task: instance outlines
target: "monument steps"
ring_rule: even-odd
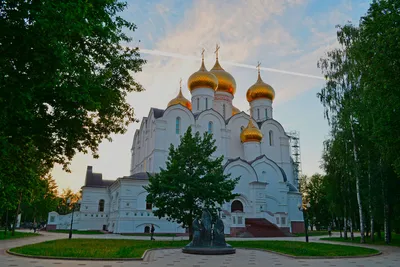
[[[246,232],[250,233],[253,237],[284,237],[288,236],[288,234],[284,232],[284,231],[274,224],[265,219],[261,218],[246,218],[245,220],[246,228]]]

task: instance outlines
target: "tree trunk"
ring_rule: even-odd
[[[4,232],[5,240],[7,236],[8,224],[8,208],[6,211],[5,229]]]
[[[193,239],[193,228],[191,224],[189,226],[189,241],[192,241]]]
[[[345,216],[343,219],[343,225],[344,239],[347,239],[348,238],[347,233],[347,219]]]
[[[389,214],[389,207],[387,197],[387,193],[385,179],[382,174],[382,161],[380,158],[380,173],[382,184],[382,194],[383,202],[384,222],[384,235],[385,241],[388,245],[390,243],[390,239]]]
[[[370,241],[373,242],[374,242],[374,219],[372,203],[372,197],[371,178],[371,170],[370,165],[371,167],[370,156],[368,152],[368,179],[369,197],[369,205],[370,223]]]
[[[22,192],[21,190],[20,195],[18,205],[16,213],[16,218],[15,216],[12,232],[12,236],[16,235],[15,234],[15,230],[18,218],[18,217],[20,210],[21,203],[22,199]]]
[[[351,218],[349,222],[350,226],[350,235],[352,242],[354,239],[353,224],[353,220]]]
[[[356,188],[357,200],[359,208],[360,224],[360,234],[361,236],[360,243],[365,243],[365,233],[364,226],[365,228],[364,221],[362,205],[360,190],[360,180],[358,168],[358,160],[357,147],[355,134],[353,126],[353,120],[351,116],[350,118],[350,122],[351,130],[353,141],[353,148],[354,166],[356,181]]]

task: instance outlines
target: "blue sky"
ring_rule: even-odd
[[[300,132],[301,157],[303,173],[310,175],[316,172],[322,172],[319,168],[323,141],[327,137],[329,128],[323,116],[323,108],[316,96],[324,84],[324,80],[317,66],[317,61],[325,52],[337,47],[335,26],[350,21],[357,24],[361,16],[367,12],[370,1],[365,0],[193,0],[128,0],[128,7],[121,15],[128,20],[134,22],[138,28],[135,32],[129,34],[133,39],[129,46],[139,46],[142,52],[142,57],[148,61],[142,73],[135,74],[135,78],[146,88],[145,92],[133,93],[128,96],[128,101],[134,108],[138,119],[147,116],[150,107],[166,108],[167,103],[178,93],[180,77],[185,81],[199,66],[201,48],[206,48],[206,67],[211,68],[214,62],[214,48],[217,42],[221,46],[220,55],[222,66],[235,77],[237,84],[237,92],[233,104],[246,112],[249,106],[245,98],[246,90],[255,82],[257,73],[255,66],[258,61],[262,62],[262,79],[273,86],[276,92],[274,104],[274,118],[283,124],[286,130],[296,130]],[[83,185],[87,165],[92,165],[95,172],[102,172],[104,179],[114,179],[129,174],[130,162],[130,149],[134,132],[140,124],[130,124],[127,134],[113,136],[113,142],[104,141],[99,148],[100,159],[93,159],[91,155],[77,154],[71,165],[71,173],[64,173],[58,165],[53,169],[53,175],[59,185],[60,189],[69,187],[76,191]],[[185,87],[183,94],[190,100],[190,94]]]

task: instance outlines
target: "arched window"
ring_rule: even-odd
[[[210,135],[213,131],[213,123],[211,120],[208,124],[208,132]]]
[[[98,207],[98,211],[100,212],[104,212],[104,208],[105,202],[102,198],[99,202]]]
[[[265,109],[265,119],[268,119],[268,111],[269,110]]]
[[[152,210],[152,203],[148,202],[146,202],[146,210]]]
[[[206,105],[206,109],[208,109],[208,98],[206,98],[205,101]]]
[[[240,211],[238,212],[243,212],[244,210],[243,211],[243,206],[242,202],[238,200],[234,200],[231,205],[231,212]]]
[[[241,128],[241,133],[244,129],[244,126],[241,126],[240,130]]]
[[[223,105],[223,116],[224,120],[226,116],[226,107],[224,103]]]
[[[261,110],[257,109],[257,118],[259,121],[260,117],[260,111]]]
[[[273,146],[274,145],[273,140],[273,131],[271,131],[273,130],[269,131],[269,142],[270,146]]]
[[[181,119],[182,118],[178,117],[176,119],[176,134],[180,134],[180,130],[181,126],[180,123],[181,125]]]
[[[197,110],[199,110],[199,102],[200,102],[199,98],[196,99],[197,105]]]

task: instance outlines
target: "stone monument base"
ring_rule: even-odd
[[[183,254],[184,253],[190,254],[209,255],[218,255],[235,254],[237,250],[229,246],[223,247],[197,247],[187,246],[182,249]]]

